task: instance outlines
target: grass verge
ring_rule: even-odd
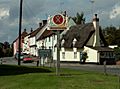
[[[16,66],[4,65],[0,65],[0,89],[119,89],[118,77],[110,75],[106,76],[104,74],[95,72],[81,71],[83,70],[78,71],[78,70],[65,69],[61,69],[61,74],[60,76],[56,76],[55,73],[55,69],[53,68],[48,68],[34,67]]]

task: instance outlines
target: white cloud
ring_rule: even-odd
[[[113,19],[117,17],[118,16],[120,16],[120,5],[115,5],[115,6],[111,12],[110,13],[110,17],[109,15],[110,19]]]
[[[5,18],[3,17],[8,17],[9,15],[9,10],[4,8],[1,8],[0,11],[0,19]]]

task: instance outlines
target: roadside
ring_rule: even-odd
[[[63,68],[67,68],[76,70],[80,71],[78,70],[92,71],[103,72],[104,73],[105,72],[110,74],[119,75],[120,75],[120,65],[109,65],[103,66],[105,65],[91,64],[86,64],[72,63],[60,63],[60,67]],[[55,67],[56,64],[55,63],[51,63],[50,65],[50,63],[42,64],[39,62],[37,65],[37,60],[39,59],[35,58],[34,59],[35,61],[31,63],[23,63],[21,60],[21,65],[28,66],[41,66],[45,67],[43,66],[50,67]],[[2,58],[2,63],[1,64],[17,65],[18,65],[18,61],[12,57],[5,57],[7,58]]]

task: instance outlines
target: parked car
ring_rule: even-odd
[[[16,60],[18,60],[19,54],[19,52],[16,52],[15,57]],[[21,53],[20,58],[20,60],[23,60],[24,56],[23,53]]]
[[[32,57],[33,56],[28,55],[24,55],[23,62],[24,63],[30,63],[34,61]]]

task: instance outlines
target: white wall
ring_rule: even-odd
[[[30,47],[30,54],[36,56],[37,56],[36,52],[37,54],[37,48],[35,47]],[[32,46],[36,45],[36,40],[35,36],[28,39],[30,39],[30,46]]]
[[[33,45],[37,44],[36,43],[36,41],[35,36],[28,39],[30,39],[30,46]]]
[[[87,57],[86,62],[91,62],[98,63],[99,61],[99,55],[97,51],[88,47],[85,46],[84,49],[85,52],[87,52],[88,59]]]
[[[30,43],[29,38],[30,35],[29,35],[25,37],[24,38],[23,50],[23,53],[25,53],[29,54],[30,52],[30,50],[29,43],[30,45],[29,41]]]
[[[14,47],[14,56],[16,54],[17,50],[16,46],[17,48],[16,43],[15,41],[13,45]]]
[[[60,51],[60,61],[66,61],[71,62],[69,61],[76,62],[80,62],[80,52],[83,50],[81,49],[78,50],[77,48],[66,49],[62,47]],[[57,48],[55,48],[53,59],[53,60],[57,60]],[[77,54],[77,57],[76,55],[77,58],[74,58],[74,52],[78,53]],[[63,51],[65,54],[65,58],[63,58]]]

